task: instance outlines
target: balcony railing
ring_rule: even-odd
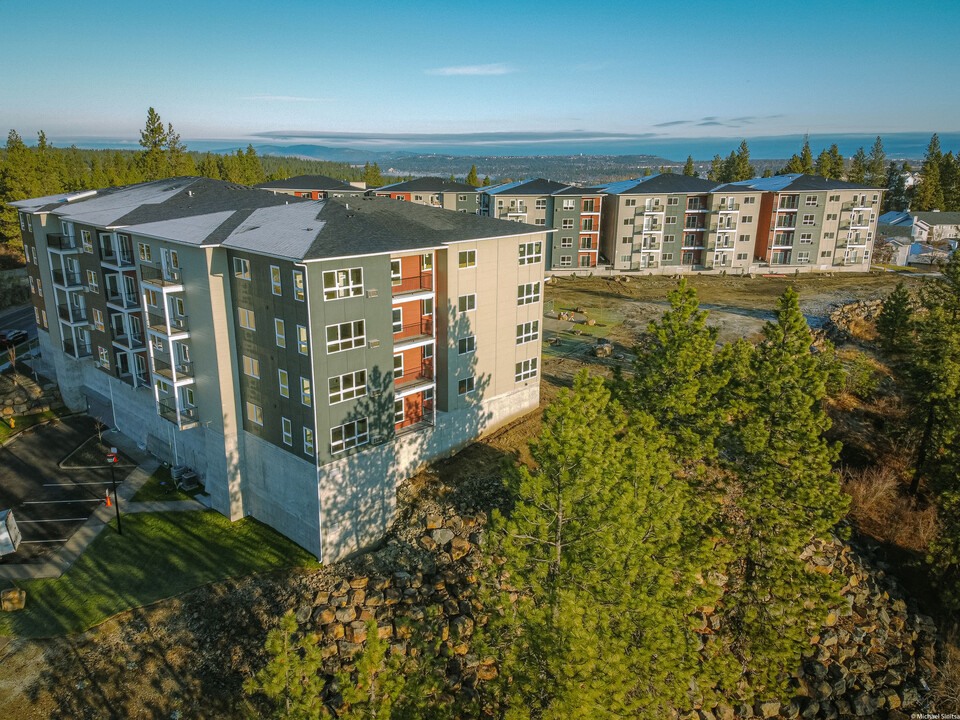
[[[59,269],[54,269],[53,272],[54,283],[66,288],[78,288],[82,287],[81,278],[81,273],[78,271],[66,271]]]
[[[148,312],[147,317],[148,327],[155,332],[164,334],[176,334],[188,332],[188,316],[169,315],[169,333],[167,326],[167,319],[164,315]]]
[[[159,287],[182,285],[182,278],[180,268],[166,268],[162,269],[146,265],[141,265],[141,277],[144,282]]]
[[[192,362],[177,362],[172,368],[170,363],[164,360],[154,357],[154,373],[162,377],[171,381],[189,379],[194,377],[194,370]],[[174,378],[174,369],[176,373],[176,378]]]
[[[740,210],[740,203],[733,203],[731,204],[720,204],[717,209],[718,212],[731,212]]]
[[[107,299],[108,303],[124,309],[135,309],[140,307],[139,299],[132,295],[124,293],[117,293],[113,294],[108,294]]]
[[[60,318],[72,324],[84,323],[88,322],[87,309],[72,303],[60,303],[58,306],[58,313]]]
[[[406,323],[402,325],[401,329],[397,330],[395,325],[393,335],[395,343],[425,336],[432,336],[433,332],[433,317],[424,317],[419,320],[411,323]]]
[[[178,425],[182,429],[188,425],[193,426],[199,422],[198,408],[184,406],[178,407],[174,398],[165,398],[158,401],[158,411],[161,417]]]
[[[76,343],[70,338],[64,338],[63,342],[64,350],[67,353],[77,358],[87,357],[91,355],[91,346],[88,344],[80,343]]]
[[[395,296],[408,293],[420,292],[420,291],[433,289],[433,280],[431,271],[426,271],[399,277],[400,282],[392,286],[393,294]]]
[[[432,364],[424,363],[419,366],[409,368],[405,368],[404,374],[400,377],[395,377],[395,389],[400,390],[414,385],[431,382],[434,380]]]
[[[136,334],[131,334],[118,332],[115,328],[112,330],[113,341],[131,350],[137,350],[141,349],[145,346],[144,341],[144,337],[142,333]]]
[[[75,236],[68,235],[57,233],[52,233],[47,235],[48,247],[53,250],[62,252],[79,250],[80,246],[79,242]]]
[[[115,267],[132,267],[134,264],[134,258],[132,252],[124,250],[117,252],[111,250],[110,252],[104,252],[101,257],[102,263],[111,265]]]

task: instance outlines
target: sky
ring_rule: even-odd
[[[960,130],[960,87],[950,79],[960,77],[960,3],[952,0],[919,3],[849,0],[782,2],[688,0],[684,3],[616,2],[329,2],[325,0],[144,2],[112,0],[61,1],[0,0],[0,130],[15,129],[28,141],[42,128],[50,137],[121,137],[136,141],[150,105],[186,139],[305,137],[337,138],[337,134],[600,133],[658,137],[750,137],[804,133],[870,133]]]

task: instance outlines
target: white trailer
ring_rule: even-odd
[[[16,552],[21,542],[21,535],[15,519],[12,510],[4,510],[0,512],[0,555],[4,555]]]

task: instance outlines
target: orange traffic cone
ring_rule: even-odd
[[[112,505],[109,489],[106,492],[106,507],[111,507]]]

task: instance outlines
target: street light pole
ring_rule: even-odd
[[[122,530],[119,509],[119,503],[116,490],[115,473],[114,465],[118,462],[117,451],[116,447],[111,447],[107,456],[107,460],[109,464],[111,477],[111,483],[113,491],[118,534],[122,536]]]

